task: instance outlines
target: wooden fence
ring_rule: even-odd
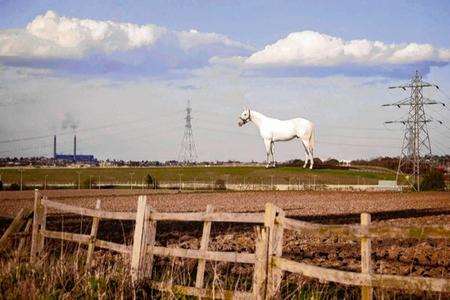
[[[346,285],[361,286],[362,299],[373,299],[373,287],[432,291],[450,293],[450,280],[434,278],[373,274],[371,264],[371,238],[450,238],[450,226],[403,227],[371,225],[369,214],[361,214],[361,225],[326,225],[310,223],[287,218],[283,210],[270,203],[266,204],[265,213],[232,213],[214,212],[212,206],[208,206],[205,212],[173,213],[157,212],[150,207],[145,196],[138,196],[137,212],[110,212],[101,210],[101,202],[97,200],[96,209],[81,208],[51,201],[36,191],[32,232],[31,262],[35,262],[43,250],[45,238],[61,239],[88,245],[87,268],[91,265],[93,252],[95,247],[107,249],[131,256],[131,274],[134,281],[149,280],[153,288],[163,291],[175,291],[181,294],[207,298],[268,299],[275,297],[280,290],[282,278],[285,271],[301,274],[305,276]],[[283,237],[284,230],[311,231],[319,234],[334,233],[344,237],[361,240],[361,273],[337,270],[296,262],[282,257]],[[255,243],[255,253],[248,253],[209,251],[208,246],[212,222],[252,223],[262,225],[257,227],[257,237]],[[251,292],[223,291],[204,288],[205,261],[216,261],[253,264],[254,268]],[[155,246],[155,238],[158,221],[190,221],[203,222],[203,232],[199,249],[186,249]],[[162,256],[197,259],[198,263],[195,286],[180,286],[165,282],[156,282],[151,279],[154,256]],[[93,217],[93,221],[90,235],[51,231],[45,229],[47,208]],[[135,231],[132,245],[119,244],[97,239],[96,236],[100,219],[135,220]]]

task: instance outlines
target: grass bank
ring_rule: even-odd
[[[298,167],[280,167],[269,169],[257,166],[238,166],[234,167],[226,166],[197,166],[193,167],[166,167],[132,168],[125,167],[119,168],[27,168],[20,169],[16,168],[0,168],[1,180],[6,184],[19,183],[22,175],[23,184],[56,184],[78,184],[78,179],[84,186],[98,182],[104,184],[125,183],[142,183],[148,174],[152,175],[159,182],[170,182],[187,181],[208,182],[222,180],[231,183],[267,183],[271,182],[280,184],[287,183],[310,183],[314,181],[318,184],[377,184],[378,180],[395,180],[395,174],[387,170],[374,170],[362,168],[345,170],[341,169],[317,169],[311,170]]]

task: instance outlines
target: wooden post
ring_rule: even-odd
[[[264,226],[269,227],[268,250],[268,264],[267,271],[268,269],[267,282],[267,297],[271,299],[275,297],[280,288],[283,272],[272,263],[272,257],[276,256],[280,257],[282,255],[283,237],[283,226],[282,222],[277,221],[276,217],[284,218],[285,214],[283,210],[277,207],[271,203],[266,203],[265,209],[264,222]]]
[[[148,268],[151,268],[152,257],[151,255],[147,255],[147,247],[152,234],[153,238],[153,243],[156,231],[154,225],[152,229],[149,217],[150,219],[150,208],[147,203],[147,196],[139,196],[138,201],[134,236],[132,250],[131,265],[132,281],[136,282],[142,279],[145,275],[150,276]],[[148,258],[151,256],[151,259]]]
[[[41,196],[38,190],[35,188],[34,203],[34,208],[33,223],[32,232],[30,260],[31,263],[35,263],[37,257],[41,252],[43,246],[43,242],[44,238],[41,232],[42,227],[45,226],[44,208],[41,202]]]
[[[41,232],[42,231],[46,229],[46,225],[47,209],[45,206],[41,205],[41,212],[40,231],[40,237],[37,250],[37,252],[40,256],[42,254],[44,247],[45,238]],[[47,196],[43,196],[43,199],[48,200]]]
[[[361,272],[364,274],[372,274],[371,265],[371,242],[370,238],[366,237],[361,237]],[[361,286],[361,298],[364,300],[369,300],[373,299],[373,288],[369,286]],[[371,215],[367,213],[361,213],[361,226],[366,228],[370,226],[371,220]]]
[[[86,268],[90,268],[92,264],[92,260],[95,247],[95,242],[97,235],[99,224],[100,219],[97,217],[93,217],[91,229],[90,238],[88,248],[86,263]],[[95,208],[100,211],[101,205],[101,200],[97,199]]]
[[[265,227],[262,228],[258,227],[256,228],[257,240],[256,238],[255,252],[257,259],[254,268],[253,279],[252,292],[255,299],[259,300],[266,299],[267,278],[268,258],[268,252],[269,246],[268,242],[269,236],[269,228]]]
[[[154,257],[153,252],[153,248],[155,243],[156,235],[156,229],[157,222],[149,218],[149,215],[150,217],[152,211],[154,211],[149,205],[147,208],[147,225],[146,223],[147,232],[146,237],[147,235],[147,247],[145,259],[144,271],[148,278],[150,279],[152,274],[153,262]]]
[[[203,230],[200,247],[200,250],[207,251],[210,238],[211,225],[212,221],[205,221],[203,226]],[[203,288],[204,280],[204,275],[206,262],[204,259],[200,259],[199,258],[198,263],[196,278],[196,282],[195,287],[198,288]],[[213,206],[211,205],[207,205],[206,212],[206,214],[213,212]]]

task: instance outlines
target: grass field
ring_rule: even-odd
[[[181,180],[186,181],[208,182],[221,179],[230,183],[254,183],[269,182],[280,183],[315,182],[319,184],[377,184],[379,179],[392,180],[396,178],[394,172],[387,170],[378,170],[359,168],[346,170],[338,169],[321,169],[311,170],[298,167],[280,167],[269,169],[258,166],[197,166],[195,167],[167,167],[133,168],[124,167],[120,168],[22,168],[23,184],[42,184],[46,178],[48,184],[65,183],[78,183],[78,175],[82,185],[86,186],[90,180],[94,185],[97,181],[101,183],[129,183],[132,179],[133,183],[142,183],[147,174],[151,174],[159,182],[173,182]],[[20,182],[21,169],[15,168],[0,168],[1,180],[8,184]]]

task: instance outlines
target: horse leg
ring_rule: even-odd
[[[308,156],[308,159],[310,163],[310,167],[308,168],[312,169],[313,167],[314,162],[313,161],[313,157],[312,148],[309,141],[303,141],[305,148],[306,155]],[[306,167],[306,164],[305,165]]]
[[[309,149],[310,159],[310,163],[311,161],[310,165],[310,169],[314,169],[313,168],[314,163],[313,150],[311,146]]]
[[[271,141],[267,139],[265,139],[264,142],[266,150],[266,168],[269,168],[270,166],[270,161],[271,145]]]
[[[305,152],[305,161],[303,167],[304,168],[306,168],[309,158],[309,153],[307,148],[303,140],[302,139],[302,144],[304,148]]]
[[[276,163],[274,157],[274,143],[272,140],[271,144],[271,148],[272,162],[272,166],[275,167],[276,167]]]

